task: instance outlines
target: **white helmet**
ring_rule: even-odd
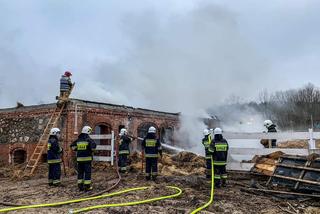
[[[156,133],[156,128],[152,126],[151,126],[148,131],[148,133]]]
[[[222,129],[220,128],[215,128],[214,131],[214,135],[222,135]]]
[[[272,125],[273,125],[273,122],[270,120],[265,120],[264,122],[264,126],[268,128]]]
[[[59,128],[52,128],[50,131],[50,135],[55,136],[56,136],[61,132]]]
[[[122,136],[127,135],[127,129],[123,128],[120,130],[120,132],[119,136]]]
[[[85,134],[91,134],[92,132],[92,128],[89,126],[84,126],[82,130],[82,133]]]
[[[203,134],[205,136],[209,135],[210,133],[208,129],[204,129]]]

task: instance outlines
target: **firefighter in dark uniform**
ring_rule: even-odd
[[[215,185],[217,188],[221,187],[221,184],[224,188],[226,186],[227,174],[226,170],[228,151],[229,148],[227,140],[223,138],[222,134],[222,130],[220,128],[216,128],[214,131],[214,138],[210,146],[209,151],[212,152],[212,156],[214,164],[214,170],[215,176],[214,174]]]
[[[73,142],[70,146],[73,150],[77,152],[77,156],[78,176],[78,186],[80,191],[87,191],[92,190],[91,171],[92,167],[93,153],[96,148],[96,143],[90,138],[89,134],[93,133],[92,132],[92,128],[88,126],[84,126],[81,133],[76,141]]]
[[[131,142],[132,142],[131,138],[127,136],[127,131],[124,127],[120,132],[119,151],[118,162],[119,172],[122,173],[126,173],[127,171],[128,158],[130,154],[130,149],[129,147]]]
[[[203,133],[204,134],[204,138],[202,139],[202,143],[205,149],[206,168],[206,178],[211,178],[211,171],[212,167],[211,158],[212,155],[210,151],[209,150],[210,145],[212,141],[212,139],[210,131],[207,129],[205,129]]]
[[[277,132],[276,127],[276,126],[271,120],[268,120],[264,121],[264,125],[267,129],[269,134],[270,133]],[[276,148],[276,144],[277,140],[276,139],[272,139],[271,142],[271,144],[272,148]]]
[[[61,76],[60,81],[60,98],[64,98],[68,97],[70,92],[73,85],[72,81],[71,80],[72,73],[68,71],[67,71],[64,73],[65,74]]]
[[[162,149],[160,141],[157,139],[156,134],[156,128],[154,127],[150,127],[147,135],[143,141],[142,143],[142,147],[144,151],[145,155],[146,164],[146,179],[149,180],[152,178],[152,180],[156,180],[156,178],[158,174],[158,162],[159,154],[162,159]]]
[[[49,167],[48,177],[49,181],[49,186],[59,186],[61,182],[60,180],[61,176],[61,163],[62,161],[61,156],[63,151],[59,144],[59,140],[61,135],[60,129],[58,128],[52,128],[50,131],[50,136],[48,141],[47,160]]]

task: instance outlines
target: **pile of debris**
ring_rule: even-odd
[[[270,155],[260,156],[256,155],[250,162],[255,164],[253,168],[250,170],[253,172],[265,175],[270,176],[272,175],[276,167],[277,162],[278,160],[284,153],[280,151],[279,151],[269,154]]]

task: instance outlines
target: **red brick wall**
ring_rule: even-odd
[[[82,105],[77,105],[77,110],[76,112],[75,109],[76,102],[71,102],[64,111],[57,126],[62,130],[62,145],[64,149],[64,154],[69,163],[71,158],[75,154],[69,149],[70,144],[74,141],[81,132],[82,127],[85,125],[89,125],[94,129],[96,125],[105,124],[110,125],[115,134],[115,136],[118,140],[119,125],[124,125],[132,136],[137,136],[137,130],[140,125],[144,123],[154,123],[159,131],[163,127],[172,127],[176,130],[179,125],[179,119],[177,115],[160,113],[117,106],[114,107],[105,105],[101,106],[97,106],[88,104]],[[18,109],[11,111],[0,111],[0,120],[10,118],[14,119],[19,118],[17,122],[22,129],[28,125],[26,121],[30,120],[30,117],[45,121],[33,132],[29,138],[33,137],[33,141],[25,142],[10,143],[9,139],[6,143],[0,143],[0,160],[6,163],[9,163],[10,155],[17,147],[26,150],[28,159],[30,157],[35,147],[37,141],[43,132],[44,126],[47,120],[55,106],[53,105],[41,107],[30,107]],[[10,139],[11,139],[9,133],[1,133],[6,135]],[[9,131],[16,129],[13,125]],[[5,131],[8,132],[8,126]],[[135,144],[133,148],[137,148]],[[75,116],[77,112],[77,119]],[[1,123],[0,125],[0,132],[1,130]]]

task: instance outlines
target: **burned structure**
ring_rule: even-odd
[[[130,135],[140,137],[144,137],[149,127],[152,126],[157,127],[158,135],[163,142],[167,142],[174,143],[174,132],[179,126],[179,113],[170,113],[130,107],[128,106],[94,102],[75,99],[71,99],[68,103],[63,111],[57,126],[61,129],[63,138],[62,143],[65,159],[69,160],[72,156],[69,146],[77,137],[84,125],[90,125],[94,130],[94,134],[100,135],[109,134],[113,131],[116,139],[121,128],[127,128]],[[42,134],[56,105],[54,102],[53,104],[48,104],[15,108],[5,109],[0,110],[0,161],[5,164],[20,164],[26,162],[32,154],[38,141]],[[97,140],[97,144],[104,145],[109,144],[108,140]],[[140,148],[136,140],[132,146],[133,150]],[[44,154],[42,159],[46,160],[46,154]]]

